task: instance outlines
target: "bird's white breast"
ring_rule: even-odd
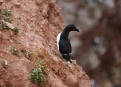
[[[61,33],[60,32],[57,36],[57,47],[59,51],[59,45],[60,37]]]

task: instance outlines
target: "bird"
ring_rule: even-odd
[[[57,35],[57,46],[58,50],[62,56],[68,63],[72,63],[71,57],[72,47],[69,39],[68,38],[70,31],[75,31],[79,32],[79,28],[78,30],[74,24],[70,24],[66,26],[62,32]]]

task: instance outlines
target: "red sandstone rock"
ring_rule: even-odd
[[[91,87],[91,85],[90,81],[88,77],[85,73],[82,68],[75,64],[70,66],[70,67],[57,56],[52,53],[52,50],[57,51],[56,44],[56,39],[57,33],[61,31],[63,27],[63,21],[59,13],[59,8],[53,0],[10,0],[12,1],[7,1],[2,3],[0,6],[1,9],[8,9],[12,10],[12,16],[11,14],[12,22],[13,24],[19,28],[19,34],[15,36],[11,30],[0,30],[0,60],[1,64],[6,59],[8,61],[8,65],[7,69],[3,68],[0,64],[0,86],[3,87],[39,87],[38,84],[34,84],[30,82],[30,78],[29,76],[32,69],[36,68],[36,64],[32,58],[29,59],[25,58],[24,51],[21,52],[19,57],[16,56],[11,53],[11,47],[13,46],[19,49],[20,50],[27,49],[33,51],[38,51],[42,59],[45,52],[49,53],[48,54],[45,60],[49,66],[48,65],[49,70],[46,76],[46,78],[45,87]],[[43,49],[45,50],[43,52],[42,48]],[[19,9],[18,7],[19,4]]]

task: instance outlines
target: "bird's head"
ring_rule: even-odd
[[[66,26],[65,29],[65,30],[70,31],[75,31],[79,32],[79,28],[78,30],[74,24],[70,24]]]

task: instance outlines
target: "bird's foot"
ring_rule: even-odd
[[[73,67],[71,62],[69,61],[67,61],[67,66],[72,69],[72,67]]]

